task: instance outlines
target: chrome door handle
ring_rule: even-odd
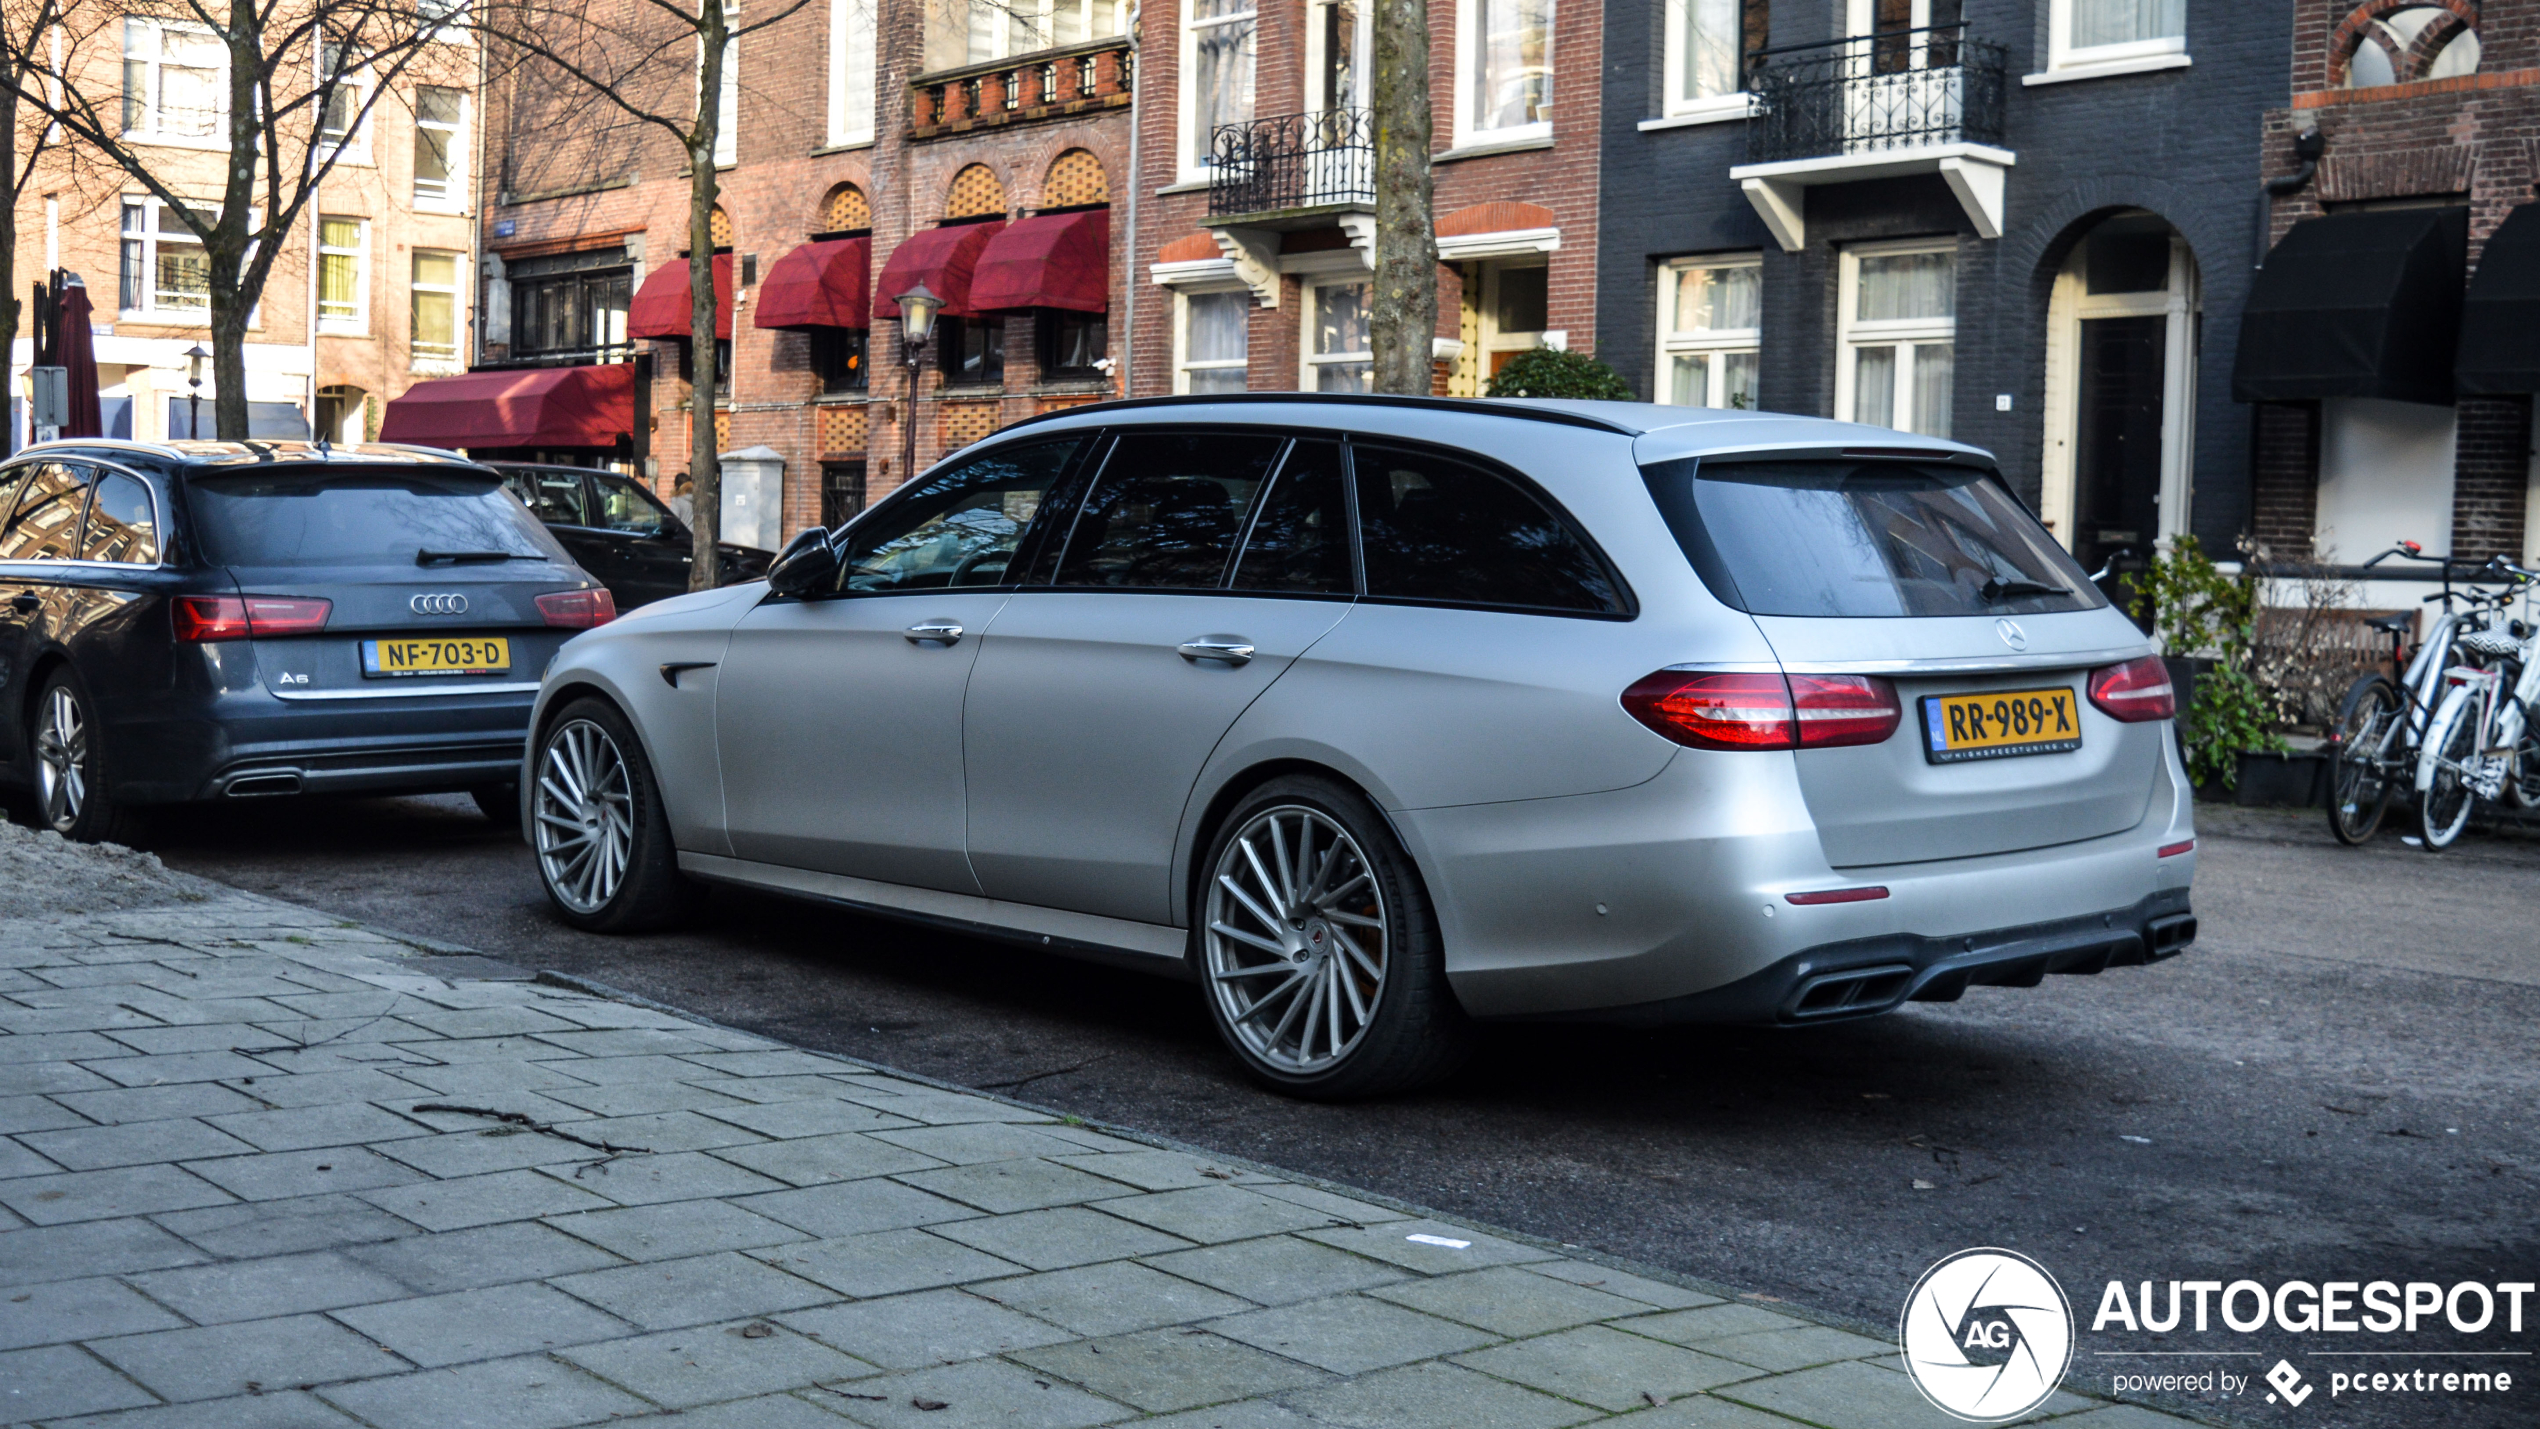
[[[1256,653],[1255,646],[1240,636],[1208,635],[1183,642],[1177,648],[1177,652],[1188,661],[1215,660],[1234,666],[1240,666],[1250,661]]]
[[[905,637],[912,644],[939,642],[947,646],[957,643],[965,633],[963,626],[956,622],[945,620],[932,620],[913,625],[906,630]]]

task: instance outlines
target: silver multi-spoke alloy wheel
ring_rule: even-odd
[[[45,818],[52,829],[67,834],[77,825],[87,801],[89,746],[88,722],[75,692],[66,684],[56,684],[47,690],[42,701],[34,743],[37,756],[38,790]]]
[[[540,764],[535,802],[536,841],[542,872],[551,891],[572,913],[595,914],[615,897],[627,872],[634,836],[634,815],[630,771],[623,753],[610,733],[588,719],[573,719],[551,732]]]
[[[1339,1066],[1364,1038],[1381,1002],[1392,957],[1388,912],[1379,882],[1362,848],[1344,827],[1318,809],[1284,803],[1257,812],[1224,847],[1208,890],[1204,944],[1210,993],[1242,1046],[1265,1067],[1292,1076],[1312,1076]]]

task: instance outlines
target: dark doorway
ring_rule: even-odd
[[[2086,569],[2094,571],[2114,557],[2119,574],[2139,571],[2150,561],[2159,533],[2166,319],[2165,315],[2082,320],[2075,475],[2073,550]],[[2130,581],[2113,580],[2105,586],[2111,598],[2130,606]]]
[[[835,528],[864,510],[866,495],[866,464],[861,461],[825,461],[820,464],[821,521],[824,526]]]

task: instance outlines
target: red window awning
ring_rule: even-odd
[[[884,266],[873,295],[872,315],[896,319],[901,314],[896,297],[922,283],[944,301],[944,315],[975,316],[981,311],[970,303],[974,270],[984,248],[1007,227],[1001,220],[928,229],[911,235],[893,250]]]
[[[786,254],[769,269],[754,299],[753,325],[761,329],[869,328],[871,320],[870,284],[871,242],[869,237],[806,243]]]
[[[969,296],[973,307],[981,312],[1027,308],[1054,308],[1097,313],[1107,310],[1109,283],[1108,210],[1092,210],[1074,213],[1041,215],[1015,222],[988,243],[978,261]]]
[[[631,300],[627,323],[628,336],[635,338],[686,340],[691,335],[689,263],[684,259],[663,266],[648,275]],[[716,305],[716,335],[720,340],[732,337],[733,284],[731,255],[714,256],[712,263]]]
[[[448,448],[609,447],[632,435],[634,415],[632,363],[477,372],[419,382],[386,405],[379,440]]]

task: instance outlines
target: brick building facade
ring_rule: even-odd
[[[2412,300],[2436,322],[2456,320],[2461,286],[2475,279],[2489,239],[2517,207],[2531,203],[2540,173],[2540,4],[2530,0],[2369,0],[2299,0],[2294,8],[2289,100],[2265,115],[2262,151],[2268,173],[2298,175],[2296,137],[2315,128],[2323,144],[2314,179],[2275,202],[2269,240],[2280,245],[2306,220],[2426,208],[2464,212],[2466,239],[2451,255],[2458,277],[2451,292]],[[2529,394],[2453,395],[2446,352],[2440,390],[2414,402],[2340,392],[2261,406],[2258,413],[2256,527],[2277,551],[2351,563],[2407,538],[2434,552],[2478,561],[2496,553],[2529,560],[2540,532],[2530,517],[2540,480],[2533,450]]]

